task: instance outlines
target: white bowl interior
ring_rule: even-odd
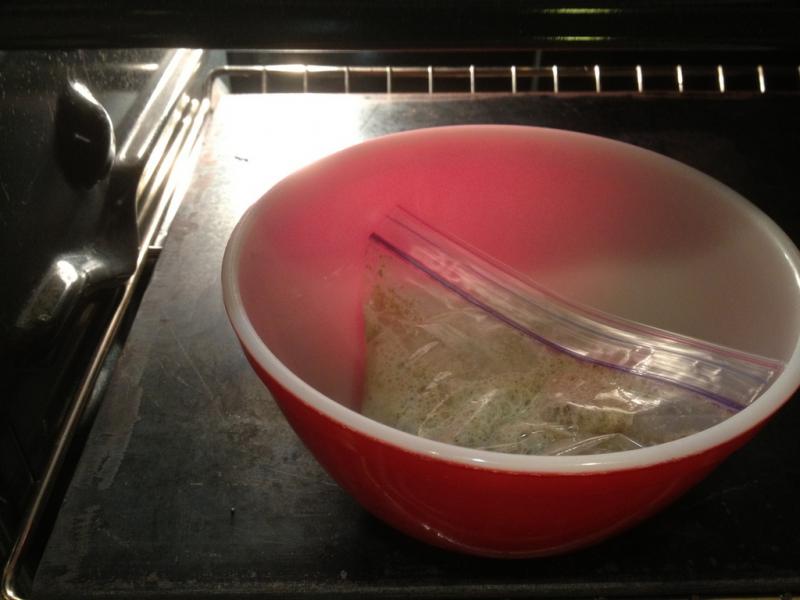
[[[367,238],[375,223],[397,204],[503,261],[561,295],[572,300],[629,319],[790,363],[762,417],[779,405],[800,382],[798,343],[800,328],[800,288],[798,251],[773,222],[732,190],[683,164],[632,146],[592,136],[545,129],[503,126],[470,126],[411,132],[368,142],[318,162],[280,183],[248,211],[234,235],[226,257],[226,304],[243,342],[310,402],[363,428],[365,419],[334,408],[325,396],[352,408],[359,404],[363,360],[362,283]],[[742,421],[719,435],[731,435],[748,424]]]

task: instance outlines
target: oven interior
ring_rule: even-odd
[[[240,353],[222,307],[218,273],[226,239],[244,209],[281,178],[320,157],[371,137],[413,128],[466,123],[526,124],[582,131],[640,145],[687,163],[731,186],[772,217],[796,242],[800,235],[793,170],[800,148],[798,52],[782,39],[762,47],[753,43],[603,45],[577,40],[493,48],[431,48],[419,42],[401,50],[376,43],[368,52],[364,27],[337,50],[264,50],[11,48],[0,52],[0,189],[0,258],[7,287],[0,305],[3,374],[0,398],[0,557],[5,563],[4,594],[10,598],[273,595],[478,597],[729,596],[789,597],[800,588],[800,521],[794,508],[800,467],[799,410],[793,401],[749,444],[677,504],[626,534],[587,550],[548,559],[506,562],[457,556],[408,540],[365,513],[331,481],[297,440]],[[62,142],[76,132],[87,141],[76,147]],[[21,28],[10,44],[33,34]]]

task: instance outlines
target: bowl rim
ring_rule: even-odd
[[[800,384],[800,334],[783,371],[771,386],[747,408],[710,428],[670,442],[649,447],[612,453],[574,456],[522,455],[467,448],[423,438],[385,425],[341,404],[312,387],[281,362],[257,333],[244,308],[239,287],[238,274],[239,257],[258,210],[271,197],[269,190],[247,209],[235,227],[226,246],[222,266],[223,301],[232,326],[243,347],[265,372],[300,402],[350,430],[378,441],[421,456],[493,471],[551,474],[579,474],[640,469],[697,455],[734,440],[758,426],[789,400]],[[370,139],[330,155],[316,162],[335,160],[337,156],[368,145],[393,143],[408,137],[436,136],[459,129],[479,135],[489,129],[510,129],[595,139],[589,141],[622,146],[650,155],[704,184],[714,186],[726,200],[738,205],[752,217],[756,226],[761,226],[784,255],[800,287],[800,252],[780,227],[758,208],[729,187],[690,166],[650,150],[608,138],[559,129],[514,125],[458,125],[410,130]],[[301,174],[304,169],[287,176],[293,178]]]

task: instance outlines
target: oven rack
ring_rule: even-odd
[[[531,66],[527,65],[489,66],[466,65],[462,66],[404,66],[400,65],[353,66],[304,64],[246,64],[220,66],[211,70],[206,81],[205,95],[210,96],[214,81],[223,77],[251,80],[247,92],[334,93],[452,93],[475,94],[481,93],[598,94],[618,93],[679,95],[699,93],[735,94],[800,93],[800,66],[772,65],[716,65],[712,66],[656,65],[604,66],[600,64],[578,66],[570,65]]]

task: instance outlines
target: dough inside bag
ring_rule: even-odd
[[[422,437],[466,447],[518,454],[595,454],[633,449],[677,439],[719,423],[733,413],[703,396],[678,386],[574,358],[524,333],[491,312],[477,306],[380,245],[371,241],[365,303],[366,364],[362,413],[385,424]]]

